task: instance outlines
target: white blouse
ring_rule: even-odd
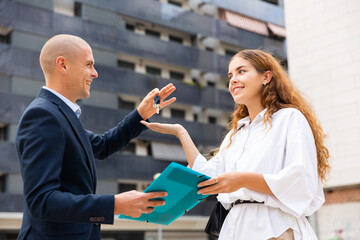
[[[196,158],[192,169],[212,177],[215,177],[226,172],[251,172],[262,173],[274,196],[243,188],[231,193],[222,193],[218,195],[218,199],[225,208],[229,209],[231,204],[237,200],[254,200],[265,204],[238,204],[233,207],[226,218],[219,237],[220,240],[250,240],[263,240],[279,236],[289,228],[293,228],[295,240],[310,240],[317,238],[305,216],[311,215],[321,207],[324,202],[324,196],[322,186],[317,171],[317,156],[314,138],[310,126],[302,113],[295,108],[286,108],[273,113],[272,128],[268,123],[266,128],[263,122],[266,109],[259,113],[251,124],[248,116],[238,121],[238,130],[232,139],[232,144],[227,147],[232,130],[227,134],[220,147],[218,154],[208,161],[200,153]]]

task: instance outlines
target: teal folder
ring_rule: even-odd
[[[209,195],[202,195],[197,193],[200,188],[196,186],[201,182],[210,179],[210,177],[195,171],[180,164],[173,162],[161,173],[159,177],[154,180],[144,192],[166,191],[169,194],[163,198],[158,198],[167,201],[164,206],[155,207],[153,212],[148,214],[142,214],[139,218],[134,218],[123,215],[118,216],[121,219],[130,219],[139,221],[148,222],[165,225],[168,225],[194,207]]]

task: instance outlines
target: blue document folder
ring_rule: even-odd
[[[142,214],[139,218],[134,218],[123,215],[118,216],[121,219],[130,219],[139,221],[148,222],[165,225],[168,225],[194,207],[209,195],[202,195],[197,193],[200,188],[196,186],[201,182],[210,179],[210,177],[195,171],[180,164],[173,162],[161,173],[159,177],[154,180],[151,184],[144,192],[150,192],[165,191],[169,194],[163,198],[158,198],[167,201],[164,206],[155,207],[154,212],[147,214]]]

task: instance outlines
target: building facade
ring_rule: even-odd
[[[99,78],[92,83],[91,97],[78,102],[82,109],[81,120],[84,127],[97,133],[101,133],[114,126],[128,113],[137,107],[143,96],[156,87],[160,88],[171,82],[178,88],[174,94],[178,101],[152,117],[151,121],[179,123],[186,127],[201,152],[206,153],[211,149],[218,146],[226,131],[226,126],[234,106],[232,98],[227,89],[227,67],[230,57],[240,50],[247,48],[260,48],[270,51],[286,64],[286,40],[282,1],[272,0],[265,1],[257,0],[130,0],[103,1],[96,0],[0,0],[0,239],[15,239],[20,227],[23,207],[22,186],[19,163],[14,146],[17,124],[27,105],[36,97],[39,90],[45,83],[39,63],[39,53],[44,43],[53,35],[63,33],[77,35],[86,40],[92,47]],[[146,131],[120,152],[105,161],[96,161],[98,181],[97,194],[113,194],[134,189],[142,191],[150,184],[155,173],[161,172],[172,160],[186,165],[185,156],[177,138]],[[216,200],[212,196],[169,226],[163,227],[163,239],[208,239],[203,230]],[[149,240],[158,238],[158,225],[115,219],[115,225],[102,225],[103,239],[116,239]]]
[[[316,216],[317,232],[320,240],[360,239],[360,147],[360,77],[358,73],[358,67],[360,63],[360,50],[358,46],[360,41],[360,2],[355,0],[342,1],[338,0],[296,1],[286,0],[284,4],[287,33],[287,44],[290,76],[294,82],[310,99],[328,137],[327,142],[332,157],[331,161],[332,169],[329,180],[325,186],[325,203]]]

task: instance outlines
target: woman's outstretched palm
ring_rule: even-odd
[[[178,136],[184,131],[186,131],[182,125],[178,124],[171,124],[155,123],[151,123],[144,121],[142,121],[140,122],[153,131],[159,132],[160,133],[173,135]]]

